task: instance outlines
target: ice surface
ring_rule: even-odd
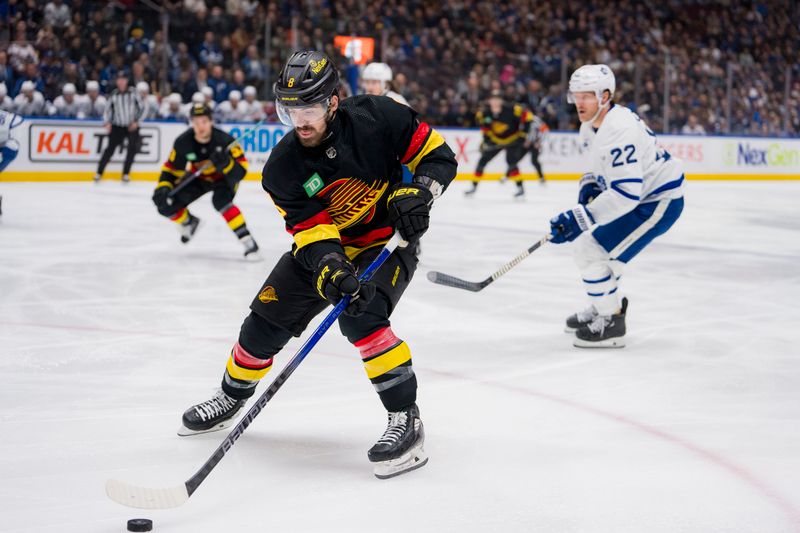
[[[484,183],[474,199],[463,198],[464,183],[456,183],[437,204],[416,279],[393,316],[393,329],[412,346],[430,463],[421,470],[384,482],[374,478],[365,452],[384,431],[385,416],[355,351],[334,328],[305,361],[186,505],[174,510],[143,512],[115,505],[104,495],[104,482],[111,477],[147,486],[170,487],[188,479],[222,440],[221,433],[179,439],[175,434],[181,412],[217,387],[241,321],[272,264],[291,242],[277,213],[257,183],[246,182],[236,199],[267,259],[259,264],[242,262],[240,246],[205,197],[192,209],[207,222],[190,245],[180,245],[175,227],[157,215],[149,200],[152,184],[104,182],[98,186],[88,183],[0,184],[4,212],[0,221],[0,532],[122,532],[129,517],[152,518],[155,532],[286,531],[473,532],[800,532],[800,311],[800,182],[689,182],[684,215],[674,228],[633,261],[622,281],[630,301],[628,347],[617,351],[580,351],[562,331],[564,317],[585,305],[568,246],[545,246],[480,294],[430,284],[423,274],[433,269],[480,281],[542,236],[551,215],[574,204],[576,183],[531,184],[526,202],[512,202],[513,184]],[[267,379],[273,378],[302,340],[293,339]]]

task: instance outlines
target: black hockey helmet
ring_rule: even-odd
[[[293,54],[286,63],[273,87],[276,99],[276,103],[288,107],[306,106],[324,101],[334,95],[338,89],[339,83],[338,71],[330,58],[324,53],[317,51],[298,51]]]
[[[193,103],[189,113],[189,117],[205,116],[212,117],[212,112],[210,108],[207,104],[203,103]]]

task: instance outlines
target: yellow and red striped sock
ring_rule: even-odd
[[[190,216],[188,209],[183,208],[177,213],[169,218],[172,221],[179,224],[183,224]]]

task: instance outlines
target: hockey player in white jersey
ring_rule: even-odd
[[[231,90],[227,99],[219,104],[214,111],[215,120],[219,122],[240,122],[245,121],[248,109],[247,104],[243,102],[241,92],[237,90]]]
[[[99,119],[103,118],[107,103],[107,99],[100,92],[99,83],[95,80],[89,80],[86,84],[86,94],[80,100],[80,110],[77,118]]]
[[[578,205],[551,219],[551,243],[574,241],[574,254],[590,304],[588,309],[567,318],[567,331],[575,334],[573,344],[578,347],[621,347],[625,346],[627,299],[619,297],[618,284],[624,266],[656,237],[664,233],[675,223],[683,209],[683,186],[684,178],[682,164],[657,144],[655,135],[637,115],[627,108],[614,103],[615,76],[607,65],[584,65],[571,75],[567,100],[575,105],[581,122],[580,136],[588,172],[581,178]]]
[[[11,136],[11,130],[19,126],[23,121],[23,117],[7,111],[0,110],[0,173],[16,158],[19,150],[19,142]]]
[[[385,63],[374,62],[367,65],[364,69],[361,76],[366,94],[381,96],[386,96],[399,103],[404,105],[409,106],[408,101],[400,94],[390,89],[393,78],[393,74],[391,68]]]
[[[153,119],[158,118],[160,108],[158,98],[154,95],[150,94],[150,88],[147,82],[143,81],[137,83],[135,89],[144,107],[144,114],[142,115],[142,119]]]
[[[265,114],[262,103],[257,98],[257,92],[255,87],[251,85],[245,87],[244,92],[244,102],[241,104],[246,105],[247,110],[244,119],[246,121],[258,122],[264,119],[266,115]]]
[[[76,88],[74,84],[70,83],[66,83],[62,89],[62,94],[55,98],[52,105],[49,110],[49,114],[55,116],[65,118],[77,118],[81,110],[81,98],[76,93]]]
[[[14,112],[19,115],[28,116],[44,116],[46,113],[46,103],[44,97],[41,92],[37,91],[33,82],[29,80],[22,83],[20,93],[14,99]]]
[[[4,83],[0,82],[0,111],[5,111],[12,112],[14,107],[13,100],[8,96],[8,92],[7,87]]]

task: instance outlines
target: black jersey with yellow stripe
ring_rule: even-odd
[[[201,143],[195,138],[193,129],[189,129],[177,137],[167,160],[162,166],[162,172],[158,183],[172,185],[181,180],[186,174],[191,174],[208,162],[211,154],[218,147],[227,148],[235,139],[225,131],[214,127],[209,143]],[[235,182],[243,179],[247,171],[248,164],[244,152],[238,144],[234,144],[229,150],[230,160],[227,167],[223,169],[218,169],[212,164],[208,166],[198,178],[207,181],[217,181],[223,179],[225,175],[230,175]]]
[[[388,215],[387,200],[392,188],[402,182],[402,165],[406,165],[412,173],[434,179],[446,188],[455,176],[457,163],[454,154],[437,131],[418,119],[415,111],[384,96],[361,95],[343,100],[328,127],[328,134],[318,147],[303,147],[293,131],[284,137],[273,150],[262,172],[262,184],[286,222],[286,230],[293,236],[295,257],[307,268],[314,269],[322,256],[333,251],[343,252],[352,259],[364,250],[385,244],[393,233]]]
[[[529,129],[533,116],[530,112],[521,105],[504,103],[501,110],[498,114],[494,114],[488,106],[476,113],[476,121],[484,137],[484,142],[494,145],[506,146],[524,139]]]

